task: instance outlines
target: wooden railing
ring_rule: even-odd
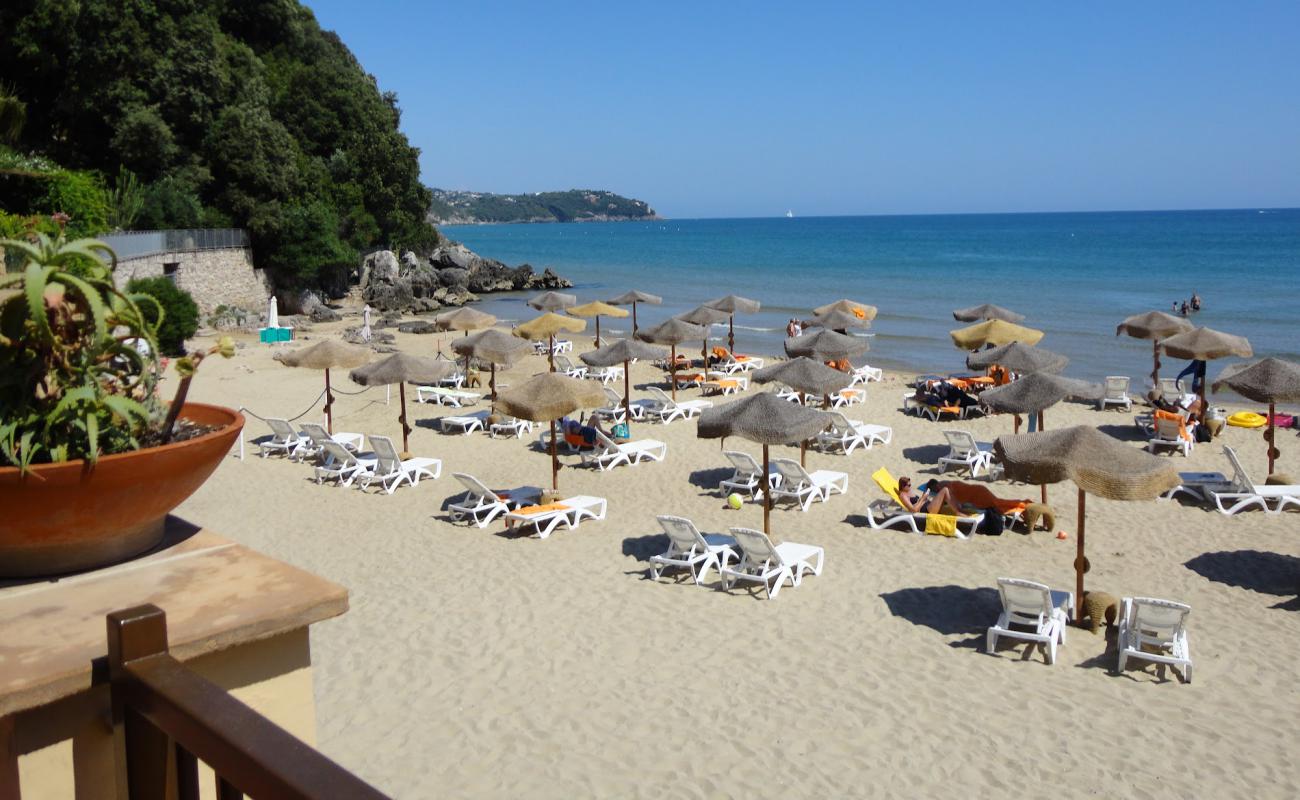
[[[164,800],[169,796],[187,800],[199,798],[199,760],[211,767],[216,776],[216,796],[221,800],[238,800],[246,795],[257,800],[319,800],[323,798],[378,800],[386,796],[188,668],[169,655],[164,611],[153,605],[144,605],[108,615],[108,658],[113,722],[119,749],[119,763],[124,763],[126,795],[132,800]],[[174,768],[169,770],[169,758],[174,758]]]

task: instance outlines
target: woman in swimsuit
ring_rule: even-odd
[[[921,493],[911,492],[911,478],[903,477],[899,479],[898,490],[899,499],[906,510],[912,513],[939,513],[945,504],[952,508],[957,507],[951,497],[948,486],[940,485],[937,492],[933,490],[939,482],[932,482],[925,492]]]

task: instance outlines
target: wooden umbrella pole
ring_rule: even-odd
[[[403,434],[403,452],[409,452],[409,432],[412,430],[408,424],[405,399],[404,386],[404,382],[399,382],[399,393],[401,408],[401,414],[400,418]]]
[[[763,444],[763,470],[761,478],[761,487],[763,495],[763,526],[765,534],[770,534],[770,509],[771,495],[769,483],[769,471],[770,467],[769,456],[769,448],[767,444]]]
[[[597,349],[601,346],[600,333],[600,315],[596,315],[596,322],[595,345]]]
[[[333,397],[331,392],[330,377],[330,373],[328,367],[325,370],[326,400],[324,408],[327,421],[327,432],[332,435],[332,409]]]
[[[1268,432],[1266,437],[1266,441],[1268,450],[1268,472],[1267,474],[1271,476],[1274,472],[1275,454],[1275,423],[1274,419],[1275,413],[1275,403],[1270,401],[1269,406]]]
[[[800,463],[802,467],[806,468],[806,450],[807,440],[801,440],[800,445]]]
[[[1085,610],[1084,597],[1084,575],[1086,571],[1085,546],[1085,538],[1086,496],[1084,491],[1081,487],[1078,491],[1077,518],[1076,573],[1076,592],[1075,597],[1076,617],[1075,622],[1081,626]]]
[[[495,372],[495,362],[490,362],[490,382],[489,386],[490,390],[490,398],[493,402],[497,399],[496,395]]]
[[[729,315],[729,323],[728,346],[733,357],[735,356],[734,341],[734,314]]]
[[[553,491],[558,491],[558,460],[556,442],[556,430],[555,419],[550,420],[550,451],[552,466],[552,487]]]
[[[555,371],[554,360],[554,335],[548,335],[548,353],[549,371],[553,372]]]
[[[635,336],[638,330],[637,319],[637,303],[633,301],[632,305],[633,327],[633,335]]]
[[[625,423],[628,424],[630,431],[630,424],[632,417],[630,410],[630,361],[624,360],[624,373],[625,392],[624,396],[625,418]]]
[[[670,360],[670,390],[672,394],[672,398],[675,402],[676,390],[676,359],[675,344],[671,345]]]
[[[1013,433],[1018,434],[1019,432],[1021,421],[1019,414],[1014,414],[1013,417],[1014,424],[1013,425]]]
[[[1046,482],[1040,485],[1041,497],[1041,501],[1045,506],[1048,501],[1048,495],[1046,486]],[[1038,411],[1038,427],[1040,433],[1044,430],[1044,411]]]
[[[1153,388],[1159,390],[1159,372],[1160,368],[1159,349],[1159,339],[1153,339],[1153,372],[1152,374]]]

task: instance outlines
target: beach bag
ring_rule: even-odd
[[[987,508],[982,510],[984,515],[976,530],[978,533],[986,535],[1002,535],[1004,528],[1004,519],[1000,511],[994,508]]]
[[[630,439],[630,430],[627,423],[618,423],[612,427],[611,432],[614,439]]]
[[[1207,424],[1198,424],[1195,429],[1194,438],[1197,443],[1208,443],[1212,441],[1212,434]]]

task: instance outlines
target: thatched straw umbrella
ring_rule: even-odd
[[[875,306],[846,299],[842,299],[813,309],[814,315],[823,315],[836,310],[853,314],[868,322],[876,318],[878,310]]]
[[[758,301],[734,295],[729,295],[724,297],[709,301],[703,304],[707,307],[728,313],[729,326],[728,339],[728,348],[734,355],[734,314],[739,313],[758,313],[762,304]]]
[[[706,369],[708,364],[708,336],[711,325],[728,321],[731,316],[724,312],[702,305],[684,314],[678,315],[676,318],[702,327],[704,334],[702,338],[702,355]]]
[[[630,315],[628,311],[600,301],[594,301],[586,304],[567,308],[566,312],[571,315],[584,318],[595,317],[595,344],[596,348],[601,348],[600,331],[600,316],[609,316],[622,319]]]
[[[672,396],[675,401],[676,379],[676,346],[682,342],[707,336],[707,328],[702,326],[689,323],[677,318],[673,318],[645,331],[640,332],[635,336],[643,341],[670,346],[670,381]]]
[[[1076,576],[1076,622],[1081,621],[1084,611],[1084,574],[1090,569],[1085,554],[1086,493],[1113,500],[1152,500],[1181,482],[1178,472],[1168,461],[1127,445],[1091,427],[1078,426],[1058,430],[998,438],[994,443],[994,451],[1010,478],[1041,484],[1071,480],[1078,486]]]
[[[1012,343],[973,353],[966,358],[967,367],[971,369],[985,369],[997,365],[1016,373],[1027,374],[1040,372],[1059,373],[1070,362],[1066,356],[1017,341]]]
[[[806,327],[819,327],[838,332],[846,331],[850,328],[863,329],[871,327],[869,321],[852,313],[837,309],[834,309],[823,314],[817,315],[806,323]]]
[[[621,339],[591,352],[581,354],[580,359],[589,366],[606,367],[622,364],[624,371],[624,402],[626,419],[630,422],[631,418],[630,405],[630,362],[634,359],[644,359],[649,360],[663,358],[667,353],[664,349],[631,339]]]
[[[1116,335],[1126,334],[1133,338],[1153,341],[1153,371],[1151,375],[1153,386],[1159,387],[1160,353],[1160,341],[1190,330],[1194,327],[1188,320],[1159,311],[1152,311],[1128,317],[1117,326]]]
[[[707,409],[700,416],[697,428],[698,438],[718,438],[738,436],[761,444],[763,466],[760,480],[763,499],[763,530],[770,534],[771,493],[768,484],[769,458],[769,445],[793,444],[807,440],[825,428],[831,420],[828,414],[784,401],[770,393],[759,393],[740,400]]]
[[[829,395],[845,388],[852,383],[852,375],[833,368],[807,357],[800,357],[776,363],[755,371],[752,376],[756,383],[782,382],[801,394],[801,401],[806,394],[819,395],[823,397],[823,407],[829,406]],[[800,462],[806,467],[806,441],[800,441]]]
[[[555,420],[580,409],[595,408],[604,404],[604,395],[600,386],[594,382],[575,379],[549,371],[535,376],[520,386],[503,393],[497,399],[497,404],[505,413],[518,418],[538,422],[550,422],[550,453],[552,465],[552,490],[558,490],[558,464]]]
[[[979,350],[990,345],[997,346],[1019,341],[1032,346],[1042,339],[1044,332],[1001,320],[994,319],[972,325],[958,330],[950,331],[950,335],[955,345],[961,349],[971,351]]]
[[[546,339],[548,343],[548,358],[550,371],[554,372],[554,336],[559,333],[566,332],[577,333],[583,331],[586,327],[586,321],[549,312],[516,327],[511,331],[514,336],[530,340],[537,340]]]
[[[1223,370],[1213,384],[1215,392],[1227,388],[1251,400],[1268,403],[1268,426],[1265,438],[1268,445],[1268,474],[1273,475],[1275,461],[1280,454],[1275,445],[1275,404],[1279,402],[1288,403],[1300,403],[1300,364],[1270,357],[1250,364],[1229,366]]]
[[[398,384],[401,410],[399,419],[402,429],[403,452],[409,451],[409,434],[412,429],[407,420],[404,388],[406,383],[435,384],[455,371],[455,366],[452,362],[426,357],[395,353],[384,359],[353,370],[349,374],[351,380],[363,386],[378,386]]]
[[[816,333],[806,334],[785,340],[784,347],[787,355],[792,358],[804,356],[821,361],[853,358],[870,350],[868,341],[860,337],[838,333],[832,330],[822,329]]]
[[[435,318],[435,326],[441,330],[453,330],[464,331],[467,336],[470,331],[488,328],[495,324],[498,320],[495,316],[466,307],[462,307],[453,311],[442,314]],[[466,355],[465,373],[468,374],[470,366],[470,358]]]
[[[979,404],[994,412],[1014,414],[1014,433],[1019,433],[1020,414],[1037,414],[1039,430],[1045,430],[1044,410],[1068,397],[1078,394],[1083,382],[1043,372],[1037,372],[1028,374],[1009,384],[988,389],[980,394]],[[1040,486],[1042,502],[1047,503],[1046,483]]]
[[[1253,349],[1246,338],[1203,327],[1198,327],[1163,340],[1159,344],[1160,349],[1166,354],[1176,358],[1183,358],[1202,362],[1230,356],[1249,358],[1253,356]],[[1198,370],[1197,376],[1202,410],[1206,408],[1206,391],[1205,368],[1203,363]]]
[[[328,432],[332,434],[332,406],[334,398],[331,390],[330,369],[339,368],[347,369],[361,366],[369,361],[371,354],[369,349],[349,344],[336,340],[326,340],[301,350],[278,353],[273,357],[287,366],[325,370],[325,392],[326,400],[324,408],[326,416]]]
[[[577,299],[575,295],[552,291],[547,291],[528,300],[526,304],[537,310],[554,312],[559,311],[577,304]]]
[[[1019,323],[1025,319],[1024,315],[1019,314],[1002,307],[991,304],[983,304],[967,308],[954,310],[952,315],[957,321],[972,322],[991,320],[1000,320],[1011,323]]]
[[[637,303],[644,303],[656,305],[662,304],[662,297],[637,290],[632,290],[608,301],[612,305],[632,305],[633,333],[634,337],[638,331],[637,314]]]
[[[465,356],[468,364],[469,359],[476,358],[488,361],[491,366],[489,389],[491,399],[496,399],[495,369],[497,365],[509,366],[518,358],[526,354],[530,349],[528,344],[518,338],[497,329],[488,329],[465,337],[452,343],[452,348],[457,354]]]

